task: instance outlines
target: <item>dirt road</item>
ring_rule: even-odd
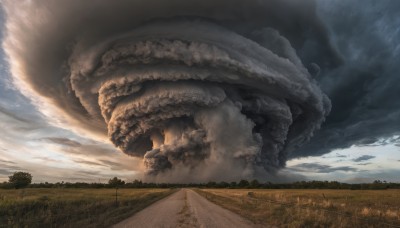
[[[157,202],[129,218],[114,226],[115,228],[130,227],[150,227],[154,228],[187,227],[205,227],[209,228],[213,227],[224,228],[233,228],[238,227],[242,228],[251,227],[256,227],[250,221],[246,220],[238,215],[210,202],[192,190],[187,189],[183,189],[164,199]]]

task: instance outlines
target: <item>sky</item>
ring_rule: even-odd
[[[309,180],[322,180],[347,182],[351,183],[370,182],[377,179],[400,183],[400,130],[395,130],[400,128],[398,92],[393,83],[398,81],[400,68],[396,62],[399,58],[400,20],[398,16],[391,18],[391,0],[380,4],[368,3],[363,9],[358,1],[351,1],[346,5],[337,0],[330,3],[320,3],[318,9],[328,27],[332,42],[352,68],[362,68],[378,77],[371,85],[363,81],[353,88],[373,85],[375,89],[365,89],[360,101],[370,102],[379,105],[366,113],[363,104],[350,104],[353,108],[345,122],[334,122],[341,115],[340,111],[334,112],[309,144],[300,151],[298,156],[289,157],[285,168],[280,169],[279,173],[282,177],[282,181]],[[5,52],[1,48],[0,56],[0,181],[7,181],[9,175],[16,171],[25,171],[33,174],[33,182],[105,182],[115,176],[128,181],[142,178],[143,163],[141,159],[129,156],[114,147],[110,141],[97,138],[84,132],[71,129],[60,119],[54,118],[43,109],[43,103],[24,95],[20,85],[14,81]],[[332,74],[354,74],[350,67],[345,67],[322,76],[319,82],[323,91],[332,99],[332,107],[347,112],[347,102],[334,102],[346,99],[337,94],[351,94],[352,83],[358,80],[357,76],[351,76],[347,79],[335,81],[328,76]],[[340,20],[337,17],[342,6],[354,10]],[[4,38],[4,12],[1,18],[1,37]],[[352,26],[343,26],[347,19]],[[332,131],[341,133],[332,135]],[[379,119],[379,123],[371,121]]]

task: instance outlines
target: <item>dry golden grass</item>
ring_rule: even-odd
[[[230,189],[204,189],[196,191],[211,201],[237,213],[249,219],[258,224],[273,225],[281,227],[400,227],[400,190],[292,190]]]
[[[10,190],[0,190],[0,227],[107,227],[116,223],[128,217],[152,203],[174,192],[174,190],[164,189],[118,189],[118,204],[116,204],[115,197],[115,189],[55,189],[32,189]]]

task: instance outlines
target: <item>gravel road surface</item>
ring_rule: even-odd
[[[181,190],[164,199],[161,200],[153,204],[129,218],[115,225],[114,228],[136,227],[144,228],[148,227],[155,228],[188,227],[199,227],[210,228],[214,227],[223,228],[239,228],[256,227],[256,225],[234,213],[223,208],[209,201],[192,190],[188,189],[181,189]]]

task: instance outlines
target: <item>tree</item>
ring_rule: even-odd
[[[217,185],[217,183],[213,181],[210,181],[205,185],[209,188],[215,188]]]
[[[253,188],[259,188],[260,186],[260,182],[259,184],[258,180],[255,179],[250,182],[250,187]]]
[[[142,181],[138,180],[135,179],[132,183],[133,187],[138,187],[136,188],[142,187],[143,184]]]
[[[15,173],[11,176],[9,176],[9,182],[13,187],[17,189],[19,188],[23,188],[27,186],[31,183],[32,179],[32,175],[30,173],[26,172],[13,172]]]
[[[125,182],[120,179],[116,177],[113,178],[108,181],[108,184],[112,187],[116,187],[116,188],[125,184]]]
[[[223,181],[219,183],[218,186],[220,188],[227,188],[231,185],[228,183]]]
[[[249,187],[249,182],[246,180],[240,180],[240,181],[238,185],[240,188],[244,188]]]

